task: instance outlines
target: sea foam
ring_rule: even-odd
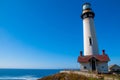
[[[0,80],[37,80],[38,78],[30,76],[25,76],[15,77],[11,77],[5,76],[7,77],[0,77]]]

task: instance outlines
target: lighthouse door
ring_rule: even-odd
[[[92,70],[93,71],[97,70],[96,69],[95,59],[93,58],[91,62]]]

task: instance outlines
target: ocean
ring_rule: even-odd
[[[38,80],[36,79],[40,78],[50,75],[57,73],[61,71],[61,69],[0,69],[0,80]]]

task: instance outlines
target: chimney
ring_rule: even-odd
[[[83,56],[83,52],[81,50],[80,52],[80,56]]]
[[[102,55],[105,55],[105,50],[102,50]]]

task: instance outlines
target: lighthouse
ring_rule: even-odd
[[[97,40],[95,31],[94,22],[94,17],[95,15],[91,8],[91,4],[90,3],[86,3],[84,4],[83,5],[83,9],[81,17],[83,20],[83,27],[84,41],[84,55],[97,55],[99,53],[98,48]]]
[[[110,61],[109,57],[106,53],[105,50],[102,50],[102,54],[99,54],[98,44],[96,34],[94,22],[95,13],[93,11],[90,3],[86,3],[82,5],[82,12],[81,17],[83,21],[83,33],[84,49],[84,55],[82,51],[80,51],[80,55],[78,56],[78,60],[77,60],[80,64],[80,70],[83,71],[94,71],[100,73],[108,73],[108,61]]]

